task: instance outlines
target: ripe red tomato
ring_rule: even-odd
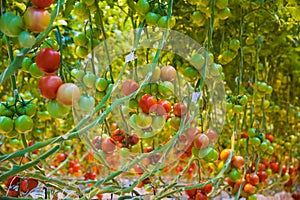
[[[273,173],[279,173],[280,169],[280,166],[278,162],[272,162],[270,165],[270,167]]]
[[[156,111],[158,115],[164,115],[168,114],[171,110],[171,103],[169,101],[165,100],[159,100],[157,103],[157,107]]]
[[[144,171],[139,165],[135,165],[134,168],[135,171],[138,175],[142,175]]]
[[[47,99],[52,99],[56,98],[56,96],[58,89],[63,83],[60,77],[53,74],[48,74],[50,75],[43,76],[40,80],[38,84],[38,87],[40,91],[42,96]]]
[[[174,67],[170,66],[165,66],[161,68],[161,70],[160,77],[162,81],[169,81],[171,82],[176,78],[177,74],[176,69]]]
[[[115,150],[116,146],[114,141],[110,138],[105,138],[104,140],[103,138],[102,145],[102,150],[107,153],[111,153]]]
[[[265,182],[267,180],[268,176],[268,174],[264,171],[261,171],[257,172],[257,174],[259,177],[260,182]]]
[[[26,28],[33,32],[39,33],[47,29],[50,23],[50,13],[46,10],[42,8],[39,8],[32,7],[28,8],[23,17],[24,17],[24,20]]]
[[[274,142],[274,136],[270,134],[269,133],[266,137],[266,139],[270,141],[271,143]]]
[[[125,96],[127,96],[131,94],[136,91],[139,87],[139,84],[137,83],[133,80],[125,80],[127,81],[123,82],[121,89],[122,94]]]
[[[125,134],[121,129],[117,129],[113,131],[111,136],[113,140],[120,142],[124,139],[126,135]]]
[[[36,63],[39,69],[44,72],[47,73],[54,73],[59,68],[60,64],[61,61],[59,52],[58,52],[51,48],[44,48],[46,49],[42,49],[38,54],[36,58]]]
[[[10,197],[18,197],[19,193],[18,190],[9,189],[7,193],[7,196]]]
[[[197,128],[188,128],[186,131],[186,139],[191,142],[195,140],[193,139],[197,138],[195,137],[200,134],[200,130]]]
[[[143,112],[145,113],[149,113],[155,111],[157,107],[157,102],[155,98],[149,94],[146,94],[142,96],[139,102],[139,105]]]
[[[212,192],[213,188],[213,186],[211,183],[204,186],[204,187],[200,189],[201,192],[206,195]],[[208,182],[206,180],[203,182]]]
[[[197,192],[197,188],[192,188],[194,189],[185,190],[186,195],[188,195],[190,197],[194,197],[195,196]],[[192,186],[194,184],[188,184],[188,186]]]
[[[217,131],[210,129],[208,129],[206,133],[206,134],[208,137],[211,143],[212,142],[216,142],[217,139],[219,135]]]
[[[71,83],[63,83],[59,88],[57,92],[57,98],[56,96],[57,101],[61,103],[62,104],[69,106],[79,101],[80,97],[80,90],[75,84]]]
[[[20,180],[20,177],[14,176],[13,176],[9,178],[5,181],[4,182],[5,186],[7,187],[17,185]]]
[[[195,200],[208,200],[208,197],[204,194],[203,194],[200,192],[198,192],[195,196]]]
[[[130,145],[134,145],[138,143],[139,141],[139,139],[138,135],[134,134],[133,135],[129,135],[128,138],[128,142]]]
[[[30,191],[38,186],[38,180],[30,178],[28,178],[21,182],[20,188],[22,192],[26,193],[30,192]]]
[[[209,144],[209,139],[205,134],[201,134],[197,136],[194,141],[194,147],[198,149],[202,149],[206,148]]]
[[[220,154],[220,159],[225,162],[228,158],[231,152],[231,149],[224,149]]]
[[[173,111],[175,116],[181,117],[182,116],[186,113],[187,109],[186,105],[182,103],[175,103],[173,107]]]
[[[245,163],[245,159],[241,156],[233,156],[231,163],[234,167],[238,169],[243,167]]]
[[[258,184],[260,180],[259,181],[259,176],[257,174],[253,173],[249,174],[247,174],[246,177],[247,182],[248,182],[253,185],[254,185],[254,186]]]
[[[46,8],[50,6],[54,1],[55,0],[31,0],[33,4],[40,8]]]
[[[66,158],[66,154],[64,153],[60,153],[57,155],[57,159],[59,162],[63,162]]]
[[[244,188],[244,192],[248,194],[254,194],[256,191],[255,185],[254,187],[252,184],[248,183],[246,184],[245,184]]]

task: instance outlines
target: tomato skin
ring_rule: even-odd
[[[118,129],[114,130],[111,136],[113,140],[120,142],[125,138],[125,134],[121,129]]]
[[[233,156],[231,163],[235,168],[239,169],[243,167],[245,163],[245,159],[241,156]]]
[[[21,17],[14,14],[10,12],[7,12],[1,17],[0,22],[0,30],[6,35],[10,37],[18,37],[21,32],[22,32],[24,28],[24,24],[22,19]]]
[[[160,77],[162,81],[169,81],[171,82],[176,78],[177,74],[176,69],[172,66],[165,66],[161,68],[161,70]]]
[[[149,94],[144,94],[146,95],[143,95],[139,102],[139,105],[143,112],[145,113],[149,113],[155,111],[157,107],[157,102],[155,98]]]
[[[245,183],[244,190],[245,192],[249,194],[254,194],[256,190],[255,186],[251,185],[253,184],[248,183],[246,185]]]
[[[59,52],[58,52],[51,48],[44,48],[46,49],[42,49],[38,54],[36,58],[36,63],[39,69],[44,72],[47,73],[54,73],[59,68],[60,64],[61,61]]]
[[[50,6],[54,1],[55,0],[31,0],[32,3],[36,6],[40,8],[46,8]]]
[[[104,140],[103,138],[102,145],[102,150],[107,153],[111,153],[115,150],[116,146],[114,141],[112,140],[114,139],[109,138],[105,138]]]
[[[38,33],[39,33],[47,29],[50,23],[50,13],[46,10],[42,8],[39,8],[31,7],[29,8],[28,8],[23,17],[24,17],[24,20],[26,28],[33,32]]]
[[[139,141],[139,137],[135,134],[131,135],[129,135],[128,138],[128,142],[130,145],[134,145],[138,143]]]
[[[205,134],[201,134],[195,138],[194,143],[194,147],[198,149],[202,149],[206,148],[209,144],[209,139]]]
[[[9,178],[5,181],[4,182],[5,186],[7,187],[17,185],[20,180],[20,177],[14,176],[13,176]]]
[[[80,90],[75,84],[71,83],[63,83],[59,88],[57,92],[57,98],[56,96],[57,101],[64,105],[69,106],[70,106],[74,103],[78,102],[80,98]]]
[[[47,99],[55,99],[57,94],[58,89],[63,83],[60,77],[56,75],[52,74],[48,74],[50,75],[43,76],[40,80],[38,84],[38,87],[40,91],[42,96]]]
[[[222,152],[220,154],[220,159],[225,162],[228,158],[231,152],[231,149],[226,149],[222,150]]]
[[[7,193],[7,196],[10,197],[18,197],[19,195],[19,194],[18,190],[15,190],[9,189]]]
[[[13,129],[13,120],[11,118],[4,116],[0,116],[0,133],[5,133],[3,134],[11,132]]]
[[[122,85],[121,91],[124,96],[127,96],[131,94],[136,91],[139,87],[139,84],[137,83],[133,80],[126,80]]]
[[[14,122],[15,130],[20,133],[29,133],[33,128],[34,124],[33,120],[28,116],[26,115],[22,115],[20,116],[14,120]]]
[[[169,101],[165,100],[159,100],[157,103],[157,107],[156,111],[158,115],[164,115],[170,113],[171,109],[171,103]]]
[[[251,184],[255,186],[255,185],[259,185],[258,184],[260,180],[259,181],[259,176],[257,174],[251,173],[252,174],[247,174],[246,176],[246,180]]]
[[[36,179],[28,178],[21,182],[20,188],[22,192],[26,193],[30,192],[30,191],[38,186],[38,181]]]
[[[185,190],[186,195],[188,195],[190,197],[194,197],[195,196],[197,192],[197,188],[192,188],[194,189]],[[192,186],[192,184],[188,184],[188,186]]]
[[[200,192],[198,192],[195,196],[195,200],[208,200],[208,197],[204,194],[203,194]]]
[[[68,106],[66,106],[62,104],[55,100],[52,100],[48,102],[47,106],[47,110],[50,116],[54,118],[62,118],[66,117],[66,116],[69,112],[70,111],[70,107]]]
[[[185,113],[186,115],[187,108],[185,104],[181,103],[178,103],[174,104],[173,108],[173,112],[175,116],[180,117],[184,115]]]
[[[20,46],[26,48],[30,48],[34,45],[36,40],[35,37],[28,32],[27,31],[23,31],[23,33],[22,31],[18,37],[19,42]]]

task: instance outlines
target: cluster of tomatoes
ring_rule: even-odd
[[[60,113],[61,116],[68,114],[70,109],[66,106],[70,106],[79,101],[80,95],[80,90],[76,84],[70,83],[63,83],[62,79],[54,73],[58,70],[61,62],[60,53],[50,48],[43,48],[38,54],[36,58],[36,64],[40,71],[46,74],[39,80],[38,85],[41,95],[45,98],[51,100],[48,103],[48,111],[51,116],[57,116],[57,113]]]
[[[0,105],[0,133],[8,137],[15,137],[19,135],[17,134],[25,134],[31,132],[34,126],[34,122],[32,118],[36,113],[36,106],[34,102],[21,99],[23,100],[19,100],[13,104],[9,104],[8,102],[1,102]]]
[[[0,24],[0,29],[6,36],[14,38],[18,38],[19,43],[21,47],[30,48],[34,45],[36,41],[34,35],[29,32],[24,29],[26,29],[34,33],[39,33],[45,31],[48,27],[50,23],[50,14],[45,8],[50,7],[54,0],[45,1],[35,0],[30,1],[34,4],[34,6],[27,8],[26,12],[24,13],[23,17],[17,15],[11,12],[7,12],[1,17]]]
[[[166,4],[160,3],[156,4],[153,0],[153,2],[150,2],[146,0],[138,0],[134,7],[134,8],[137,12],[137,13],[141,15],[144,20],[145,18],[146,23],[150,26],[157,26],[161,28],[166,28],[168,23],[168,18],[166,14]],[[174,20],[176,19],[171,19],[173,20],[169,20],[169,27],[171,27],[174,25],[175,21]]]
[[[38,184],[38,180],[31,178],[22,178],[17,176],[13,176],[9,178],[4,182],[4,183],[7,188],[7,196],[10,197],[18,197],[20,192],[26,194],[37,188]]]

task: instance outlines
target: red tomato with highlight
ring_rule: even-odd
[[[38,186],[38,180],[30,178],[28,178],[21,182],[20,188],[22,192],[26,193],[30,192],[30,191]]]
[[[168,114],[171,110],[171,103],[169,101],[165,100],[159,100],[157,103],[157,107],[156,111],[158,115],[164,115]]]
[[[192,188],[194,189],[185,190],[186,195],[188,195],[190,197],[194,197],[195,196],[197,192],[197,188]],[[192,184],[188,184],[188,186],[192,186]]]
[[[146,94],[142,96],[139,102],[139,107],[141,108],[144,113],[149,113],[155,111],[157,107],[157,102],[155,98],[149,94]]]
[[[111,153],[115,150],[116,146],[114,141],[110,138],[105,138],[104,140],[103,138],[102,145],[102,150],[107,153]]]
[[[58,89],[63,83],[61,78],[60,77],[53,74],[48,74],[50,75],[43,76],[40,80],[38,84],[38,87],[40,91],[42,96],[47,99],[55,99],[57,94]]]
[[[40,8],[46,8],[50,6],[54,1],[55,0],[31,0],[34,5]]]
[[[124,139],[126,135],[125,134],[121,129],[117,129],[115,130],[114,130],[111,136],[113,140],[120,142]]]
[[[7,187],[17,185],[20,180],[20,177],[14,176],[13,176],[9,178],[5,181],[4,182],[5,186]]]
[[[181,103],[176,103],[173,107],[173,111],[175,116],[180,117],[184,115],[185,113],[186,115],[187,108],[185,104]]]
[[[50,23],[50,13],[46,10],[42,8],[41,8],[32,7],[28,8],[23,17],[24,17],[24,20],[26,28],[33,32],[38,33],[45,31],[48,27]]]
[[[46,49],[42,49],[38,54],[36,58],[36,63],[39,69],[44,72],[47,73],[54,73],[59,68],[61,60],[60,55],[60,53],[51,48],[44,48]]]

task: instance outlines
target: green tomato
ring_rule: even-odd
[[[33,121],[30,116],[24,115],[22,115],[20,116],[14,120],[14,124],[15,130],[19,132],[20,133],[30,133],[28,132],[32,131],[34,125]]]
[[[8,106],[4,104],[6,103],[1,102],[0,105],[0,116],[12,117],[14,115],[14,111],[12,106]]]
[[[221,9],[225,9],[228,5],[228,0],[216,0],[215,4],[217,8]]]
[[[101,92],[105,91],[108,85],[108,83],[107,79],[103,78],[97,78],[95,85],[97,90],[100,92]]]
[[[76,45],[80,46],[84,46],[86,45],[88,41],[86,37],[85,33],[81,32],[77,33],[76,33],[73,39],[75,44]]]
[[[205,15],[201,12],[199,11],[194,11],[191,16],[192,17],[190,17],[193,22],[194,23],[198,26],[204,26],[206,21]]]
[[[5,116],[1,116],[0,119],[0,133],[5,134],[6,134],[12,131],[14,126],[13,121],[11,118]]]
[[[229,177],[232,182],[237,182],[241,177],[241,173],[236,169],[234,168],[230,171],[229,176]]]
[[[151,127],[156,130],[160,130],[164,127],[165,123],[165,118],[162,116],[156,116],[152,118],[152,122]]]
[[[259,148],[262,152],[263,152],[267,151],[268,147],[268,146],[267,142],[262,142]]]
[[[171,96],[174,92],[174,87],[173,83],[168,81],[165,81],[163,82],[158,85],[158,92],[159,92],[161,96],[166,97],[167,97]]]
[[[255,137],[257,134],[255,128],[249,128],[248,131],[248,135],[251,139],[251,137]]]
[[[70,107],[68,106],[66,106],[60,103],[55,100],[52,100],[48,102],[47,106],[47,110],[50,116],[54,118],[63,118],[67,116],[70,111]]]
[[[30,48],[34,45],[36,41],[35,37],[28,32],[27,31],[23,31],[23,33],[22,31],[18,37],[19,42],[20,46],[26,48]]]
[[[71,74],[73,77],[79,81],[80,81],[84,78],[83,77],[85,74],[84,70],[80,69],[78,69],[74,68],[73,70],[72,68]]]
[[[193,82],[197,80],[198,78],[199,72],[193,67],[186,67],[183,72],[184,78],[189,82]]]
[[[31,59],[29,57],[25,57],[22,62],[22,70],[26,72],[29,72],[30,68],[30,67],[32,63]]]
[[[208,162],[213,162],[217,161],[219,156],[218,151],[212,148],[211,148],[209,152],[203,157],[204,160]]]
[[[220,11],[219,14],[219,18],[223,20],[224,20],[231,16],[231,12],[230,8],[226,7],[226,8]]]
[[[138,127],[142,129],[144,129],[150,127],[152,123],[152,117],[149,115],[142,112],[140,113],[138,113],[136,117],[136,121],[135,122]]]
[[[92,73],[89,72],[83,76],[83,82],[87,88],[93,88],[95,86],[96,80],[96,75]]]
[[[44,76],[44,72],[43,72],[37,67],[36,63],[33,63],[30,65],[29,72],[33,77],[40,78],[43,76]]]
[[[157,23],[158,27],[163,28],[167,28],[168,22],[168,17],[167,16],[164,16],[160,17],[160,18]]]
[[[119,150],[119,154],[121,158],[127,158],[130,154],[130,150],[127,148],[122,148]]]
[[[160,19],[160,15],[153,12],[148,12],[145,18],[147,24],[154,26],[157,25],[158,20]]]
[[[192,56],[190,60],[191,66],[192,64],[194,68],[195,67],[197,70],[201,70],[204,67],[205,63],[205,57],[202,55],[197,53],[193,55]]]
[[[240,105],[234,105],[233,108],[233,112],[236,113],[242,113],[244,111],[244,107]]]
[[[86,5],[84,4],[86,3],[80,2],[76,2],[76,3],[73,10],[74,13],[79,19],[84,20],[88,18],[89,16],[89,11]]]
[[[253,137],[249,139],[249,144],[253,146],[254,148],[258,148],[261,144],[261,140],[257,137]]]
[[[257,194],[253,194],[249,196],[248,196],[247,200],[257,200],[258,199]]]
[[[80,58],[86,58],[88,54],[88,49],[85,47],[81,46],[77,46],[75,51],[76,55]]]
[[[6,35],[10,37],[18,37],[20,33],[24,30],[24,25],[22,17],[16,15],[11,12],[7,12],[1,17],[0,22],[0,30]]]
[[[93,97],[89,96],[80,96],[79,102],[78,102],[80,110],[86,113],[89,113],[94,109],[95,105],[95,99]]]
[[[144,15],[149,12],[150,8],[150,5],[147,0],[138,0],[138,1],[135,6],[136,11],[140,14]]]
[[[231,39],[229,43],[229,49],[236,52],[239,50],[240,46],[240,41],[237,39]]]

